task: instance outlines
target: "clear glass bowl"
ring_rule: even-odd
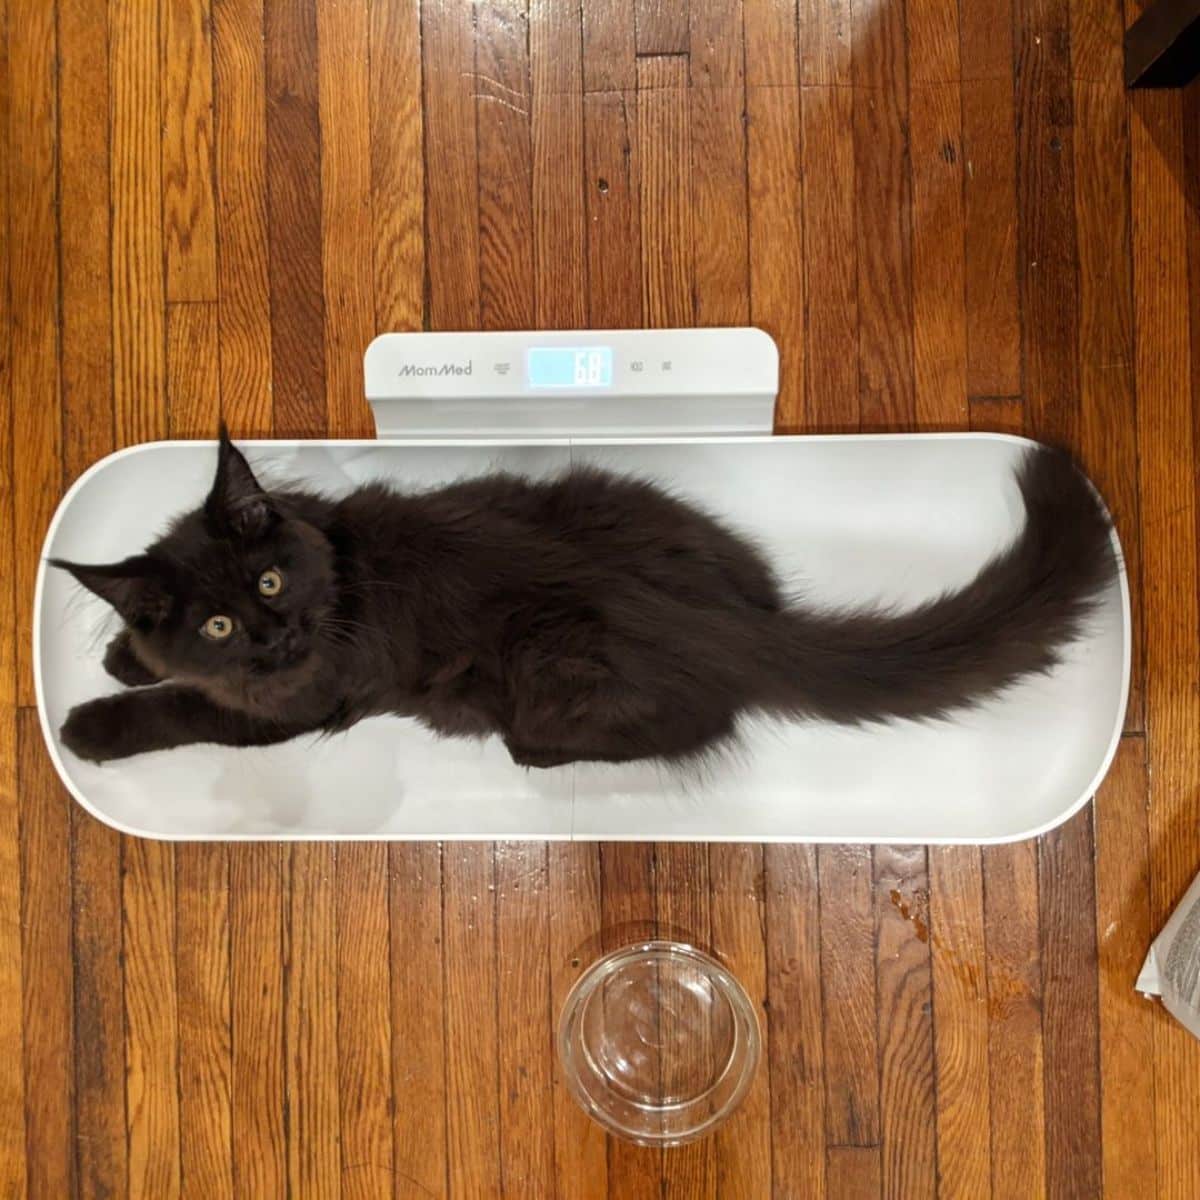
[[[638,1144],[666,1146],[687,1142],[708,1134],[732,1114],[750,1087],[760,1058],[761,1040],[755,1008],[742,985],[717,960],[685,943],[647,940],[611,952],[591,965],[571,989],[559,1019],[558,1048],[568,1086],[581,1107],[610,1132]]]

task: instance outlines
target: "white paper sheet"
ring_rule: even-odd
[[[1136,983],[1137,990],[1148,995],[1161,997],[1164,1006],[1194,1035],[1200,1038],[1200,875],[1198,875],[1151,947]]]

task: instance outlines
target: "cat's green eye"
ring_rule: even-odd
[[[227,639],[234,632],[234,620],[226,615],[216,615],[209,618],[201,628],[201,633],[210,640],[219,641]]]
[[[263,572],[258,579],[258,590],[264,597],[274,597],[282,592],[284,584],[283,574],[276,568],[272,568]]]

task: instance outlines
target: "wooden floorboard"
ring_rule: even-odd
[[[8,286],[0,286],[0,1042],[13,1048],[23,1045],[23,999],[21,945],[20,802],[18,772],[17,654],[18,612],[13,553],[15,542],[14,484],[15,460],[11,345],[14,334]],[[24,1071],[0,1072],[0,1189],[20,1196],[26,1183]],[[8,162],[10,85],[7,1],[0,3],[0,27],[5,35],[0,42],[0,157]],[[8,284],[12,251],[8,217],[9,197],[6,181],[0,178],[0,281]]]
[[[498,1071],[502,1188],[505,1194],[535,1198],[551,1196],[555,1193],[553,1095],[552,1089],[554,1041],[548,1030],[551,1014],[549,877],[546,845],[537,843],[511,843],[496,848],[496,916]]]
[[[266,97],[266,179],[268,200],[273,420],[275,434],[282,437],[318,437],[326,432],[324,308],[321,225],[321,188],[312,186],[322,173],[316,26],[315,8],[282,0],[264,0],[264,34]]]
[[[228,848],[220,843],[178,847],[176,852],[175,907],[177,1000],[179,1027],[178,1072],[181,1195],[187,1200],[231,1195],[233,1186],[231,997],[230,992],[230,897]]]
[[[444,929],[442,901],[443,857],[437,844],[415,843],[389,846],[389,886],[392,1055],[393,1131],[393,1159],[398,1196],[414,1195],[444,1197],[448,1194],[446,1092],[448,1079],[445,1004]]]
[[[1184,162],[1181,98],[1178,93],[1138,93],[1131,99],[1131,138],[1135,352],[1138,394],[1139,481],[1142,529],[1143,595],[1146,627],[1145,654],[1152,923],[1161,926],[1193,874],[1200,855],[1200,753],[1188,730],[1200,716],[1200,647],[1197,612],[1197,518],[1194,439],[1195,405],[1188,288],[1197,286],[1186,256],[1187,216],[1181,181]],[[1154,1031],[1157,1176],[1160,1194],[1183,1197],[1200,1180],[1200,1148],[1179,1133],[1200,1103],[1200,1043],[1169,1022],[1159,1022]]]
[[[1140,0],[796,0],[511,0],[473,7],[454,0],[162,0],[0,0],[0,1044],[0,1194],[7,1196],[655,1197],[1200,1196],[1200,1044],[1131,988],[1147,946],[1200,866],[1200,501],[1200,91],[1126,92],[1120,42]],[[98,823],[67,796],[42,745],[32,674],[32,595],[43,535],[63,489],[112,448],[161,437],[211,437],[222,415],[238,436],[365,436],[372,423],[361,393],[361,351],[382,330],[749,324],[771,331],[782,351],[777,429],[788,432],[975,428],[1061,441],[1079,453],[1112,509],[1123,541],[1136,629],[1126,735],[1097,800],[1040,840],[981,848],[511,844],[182,845],[139,842]],[[713,1139],[662,1154],[609,1138],[574,1105],[554,1053],[554,1024],[569,987],[596,953],[657,931],[682,933],[726,959],[759,1005],[765,1062],[741,1114]]]

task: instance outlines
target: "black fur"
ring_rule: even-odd
[[[135,689],[75,707],[61,731],[66,746],[95,762],[199,741],[253,746],[348,726],[371,714],[411,715],[445,736],[501,735],[516,763],[542,768],[576,761],[681,760],[723,745],[741,713],[763,712],[857,724],[894,718],[937,719],[1053,667],[1083,626],[1116,571],[1109,521],[1092,488],[1065,454],[1044,448],[1028,453],[1018,471],[1027,514],[1024,531],[966,586],[909,611],[825,611],[788,605],[768,564],[753,547],[707,515],[646,482],[579,468],[547,483],[496,473],[416,496],[368,485],[336,501],[303,491],[265,491],[222,429],[217,474],[210,497],[141,555],[104,567],[54,561],[115,607],[127,625],[106,652],[105,668]],[[232,637],[214,642],[200,630],[217,613],[236,623]],[[260,596],[257,580],[274,567],[286,581],[278,596]]]

